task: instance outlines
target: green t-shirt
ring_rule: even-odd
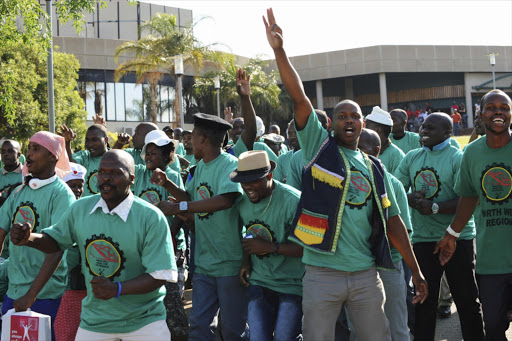
[[[94,276],[102,275],[115,281],[121,282],[133,279],[140,275],[162,270],[177,270],[169,228],[163,213],[152,205],[135,196],[125,223],[117,214],[105,214],[100,207],[91,212],[100,199],[100,194],[80,199],[66,211],[59,221],[52,226],[43,230],[57,242],[61,249],[68,249],[76,242],[82,256],[82,269],[87,289],[87,297],[82,301],[81,328],[97,333],[125,333],[134,331],[153,322],[166,319],[166,312],[163,301],[166,292],[164,286],[145,294],[137,295],[122,295],[116,299],[102,300],[94,297],[90,282]]]
[[[293,154],[289,163],[288,167],[289,169],[287,175],[287,184],[292,187],[302,192],[302,178],[304,166],[304,159],[302,150],[299,150]]]
[[[19,173],[15,171],[11,172],[6,172],[4,175],[0,170],[0,196],[4,191],[8,191],[14,184],[18,184],[23,182],[23,176],[21,171],[21,169]]]
[[[190,162],[189,167],[190,168],[197,165],[197,164],[194,154],[189,154],[191,155],[185,154],[183,156],[186,160]]]
[[[9,233],[13,223],[32,223],[32,232],[40,233],[42,228],[49,226],[57,221],[71,205],[76,200],[74,195],[66,183],[58,178],[51,183],[36,190],[32,189],[27,185],[23,186],[18,192],[13,192],[0,209],[0,227]],[[19,298],[25,294],[38,274],[45,258],[45,253],[30,247],[14,245],[9,239],[9,257],[15,266],[10,266],[8,271],[9,281],[8,296],[14,300]],[[64,254],[61,264],[37,296],[38,299],[57,299],[63,295],[67,279],[67,267]]]
[[[398,166],[400,162],[404,157],[405,155],[403,151],[392,143],[387,147],[383,153],[379,154],[379,158],[387,169],[389,173],[393,174]]]
[[[3,302],[4,297],[7,292],[8,288],[9,281],[8,276],[9,259],[5,259],[0,265],[0,300]]]
[[[276,155],[265,143],[261,142],[255,142],[252,150],[262,150],[266,152],[269,158],[269,160],[275,161],[277,164],[278,158]],[[244,143],[242,139],[243,138],[239,138],[237,142],[232,148],[232,155],[233,155],[238,158],[238,156],[244,152],[248,151],[247,147]]]
[[[291,230],[291,226],[293,221],[300,196],[300,192],[291,187],[274,180],[275,187],[271,195],[257,203],[252,203],[245,194],[237,206],[240,216],[246,229],[246,234],[259,237],[274,243],[286,243]],[[300,257],[291,257],[280,255],[264,254],[264,255],[251,255],[252,271],[249,280],[251,284],[265,287],[278,292],[298,295],[302,296],[302,279],[304,272],[304,266]]]
[[[461,150],[460,145],[456,139],[452,138],[450,138],[450,145],[451,145],[455,147],[460,150],[460,148]]]
[[[186,153],[186,151],[184,147],[183,143],[180,142],[176,151],[176,153],[182,156],[184,156]]]
[[[280,155],[281,155],[289,151],[288,147],[283,143],[281,145],[280,151]]]
[[[421,147],[419,134],[412,132],[406,131],[404,137],[400,139],[395,139],[392,134],[390,134],[390,138],[393,144],[403,151],[404,154],[406,154],[411,150]]]
[[[238,274],[243,258],[243,251],[241,241],[241,232],[242,224],[236,208],[231,208],[215,212],[195,214],[195,258],[196,272],[214,277],[234,276]],[[218,195],[230,193],[243,193],[240,184],[232,182],[229,178],[229,174],[237,168],[237,159],[230,154],[222,152],[218,157],[207,163],[202,160],[198,162],[194,175],[186,185],[186,189],[190,196],[192,201],[203,200]]]
[[[462,197],[479,197],[479,202],[474,213],[476,225],[476,243],[477,251],[476,272],[480,274],[512,274],[512,248],[509,243],[512,239],[512,157],[512,142],[501,148],[495,149],[488,147],[485,135],[467,146],[464,152],[459,173],[455,183],[455,192]]]
[[[140,154],[141,152],[142,151],[134,148],[127,148],[123,150],[128,153],[133,157],[135,165],[145,165],[145,161],[142,159]]]
[[[372,198],[372,191],[369,174],[363,154],[360,150],[351,150],[340,146],[348,160],[351,168],[351,180],[342,217],[342,227],[334,255],[318,253],[304,248],[303,262],[310,265],[352,272],[365,270],[375,265],[375,258],[370,249],[371,219],[373,207]],[[305,128],[301,131],[297,130],[297,134],[305,162],[309,162],[318,152],[322,144],[328,136],[327,131],[321,126],[316,114],[312,112]],[[393,191],[386,172],[384,178],[389,201],[391,201],[391,205],[388,209],[388,216],[391,217],[400,214]]]
[[[409,152],[405,157],[395,172],[395,176],[401,181],[407,191],[410,187],[413,192],[418,191],[425,190],[425,198],[434,202],[444,202],[458,197],[454,190],[455,180],[460,168],[460,164],[462,157],[462,152],[453,146],[447,145],[440,150],[433,151],[420,148]],[[413,243],[422,242],[435,242],[442,238],[455,215],[453,214],[436,214],[424,215],[420,214],[418,210],[411,208],[411,219],[414,225],[412,239]],[[473,219],[471,219],[463,231],[460,237],[461,239],[468,240],[475,237],[475,229]]]
[[[402,184],[396,177],[389,173],[387,173],[388,178],[393,188],[396,199],[397,204],[400,210],[400,215],[409,233],[412,232],[412,227],[407,197],[405,190]],[[391,248],[391,256],[394,264],[399,261],[403,258],[402,257],[398,250],[393,246]]]
[[[84,189],[82,197],[85,197],[97,194],[100,192],[98,187],[97,174],[102,157],[103,156],[92,157],[87,149],[73,154],[73,158],[77,164],[79,164],[83,166],[87,169],[87,173],[85,177],[84,185]]]
[[[166,200],[171,194],[163,187],[151,183],[150,181],[153,171],[147,169],[145,165],[135,165],[135,177],[134,184],[131,189],[134,195],[152,204],[157,204],[162,200]],[[167,165],[165,172],[168,178],[181,189],[185,190],[184,187],[181,176]],[[167,217],[169,226],[172,222],[174,217],[172,216]]]
[[[294,154],[294,150],[291,150],[285,153],[284,153],[279,156],[276,168],[273,173],[273,178],[283,183],[286,183],[289,170],[289,166],[291,158]]]

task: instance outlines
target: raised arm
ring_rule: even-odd
[[[72,141],[76,138],[76,134],[73,132],[71,128],[69,128],[64,124],[60,126],[60,130],[58,133],[65,139],[66,151],[68,155],[70,162],[76,162],[73,158],[73,153],[71,147],[71,141]]]
[[[298,130],[302,130],[306,126],[309,116],[313,109],[312,105],[305,93],[301,79],[290,62],[283,47],[283,35],[282,30],[277,24],[272,10],[271,8],[267,10],[268,21],[263,15],[263,19],[266,30],[267,39],[274,52],[281,79],[293,102],[295,123]]]
[[[252,150],[256,137],[257,132],[256,123],[256,115],[250,97],[251,92],[250,81],[250,75],[246,75],[246,71],[239,68],[236,73],[236,81],[237,91],[240,96],[242,104],[242,115],[244,119],[244,124],[245,128],[241,135],[242,140],[247,148],[248,150]]]

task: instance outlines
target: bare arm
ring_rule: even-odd
[[[264,254],[262,253],[273,254],[276,247],[274,243],[260,238],[253,238],[249,239],[243,239],[242,244],[244,251],[248,254]],[[302,257],[303,253],[303,247],[297,244],[288,242],[286,243],[278,243],[277,252],[280,255],[291,257]]]
[[[276,23],[272,9],[268,9],[267,12],[268,22],[264,16],[263,19],[266,30],[267,39],[274,52],[281,79],[293,102],[295,123],[298,130],[302,130],[306,125],[313,108],[305,93],[301,79],[290,62],[283,47],[283,33],[281,28]]]
[[[121,286],[121,291],[120,295],[142,295],[153,291],[161,287],[166,281],[154,279],[149,273],[144,273],[130,280],[120,282]],[[118,284],[104,277],[94,277],[91,281],[92,291],[96,298],[106,300],[116,297],[119,289]]]
[[[416,294],[413,300],[413,303],[423,303],[428,295],[428,289],[427,284],[420,269],[413,251],[406,228],[400,216],[396,215],[389,218],[387,228],[387,236],[393,245],[400,253],[411,270],[412,272],[412,278],[415,286]]]
[[[232,192],[234,193],[229,193],[217,195],[213,197],[207,199],[194,201],[189,201],[188,206],[187,213],[201,213],[214,212],[227,209],[232,207],[235,202],[236,198],[241,194],[237,192]],[[168,216],[175,215],[182,212],[180,210],[179,203],[170,201],[162,201],[157,204],[157,207],[161,209],[164,215]]]
[[[73,158],[73,153],[71,147],[71,141],[72,141],[76,138],[76,134],[73,132],[71,128],[69,128],[64,124],[60,126],[60,130],[59,135],[60,135],[65,138],[66,151],[68,155],[70,162],[76,162]]]
[[[64,251],[58,251],[58,252],[46,254],[44,261],[38,274],[32,283],[28,291],[21,297],[14,301],[14,307],[16,311],[24,311],[31,307],[36,300],[37,296],[46,284],[60,264]]]
[[[242,140],[247,148],[248,150],[252,150],[256,137],[257,132],[256,123],[256,116],[255,112],[250,96],[251,92],[250,83],[250,75],[246,77],[246,71],[239,68],[236,73],[236,77],[237,91],[240,96],[242,104],[242,115],[244,119],[244,130],[241,135]]]
[[[14,245],[23,246],[23,245],[31,247],[39,250],[46,253],[53,253],[61,251],[61,250],[57,243],[53,238],[48,235],[44,233],[41,234],[37,233],[31,233],[31,225],[27,223],[23,224],[16,223],[12,225],[11,232],[11,240]]]
[[[153,173],[150,182],[165,188],[178,202],[183,201],[190,201],[190,196],[186,191],[182,189],[169,179],[168,178],[166,173],[158,168],[153,171]]]

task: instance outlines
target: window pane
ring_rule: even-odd
[[[92,120],[92,118],[95,114],[94,100],[95,88],[95,83],[90,82],[86,82],[86,104],[87,116],[87,120]]]
[[[115,87],[114,83],[107,83],[106,86],[106,99],[107,115],[106,119],[111,121],[115,121],[116,119],[116,100]]]
[[[116,99],[115,103],[116,107],[116,120],[119,121],[124,121],[126,120],[125,113],[125,104],[124,100],[125,94],[124,87],[124,83],[115,83],[115,93]]]
[[[133,83],[125,83],[125,89],[126,111],[126,121],[143,121],[144,115],[144,111],[142,97],[142,87],[137,85]]]
[[[100,114],[104,116],[105,118],[105,86],[104,82],[97,82],[96,85],[96,89],[94,93],[94,111],[96,115]]]

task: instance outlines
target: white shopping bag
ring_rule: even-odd
[[[2,316],[2,326],[1,341],[51,341],[51,316],[30,311],[30,309],[22,312],[17,312],[13,309],[10,309],[6,314]]]

